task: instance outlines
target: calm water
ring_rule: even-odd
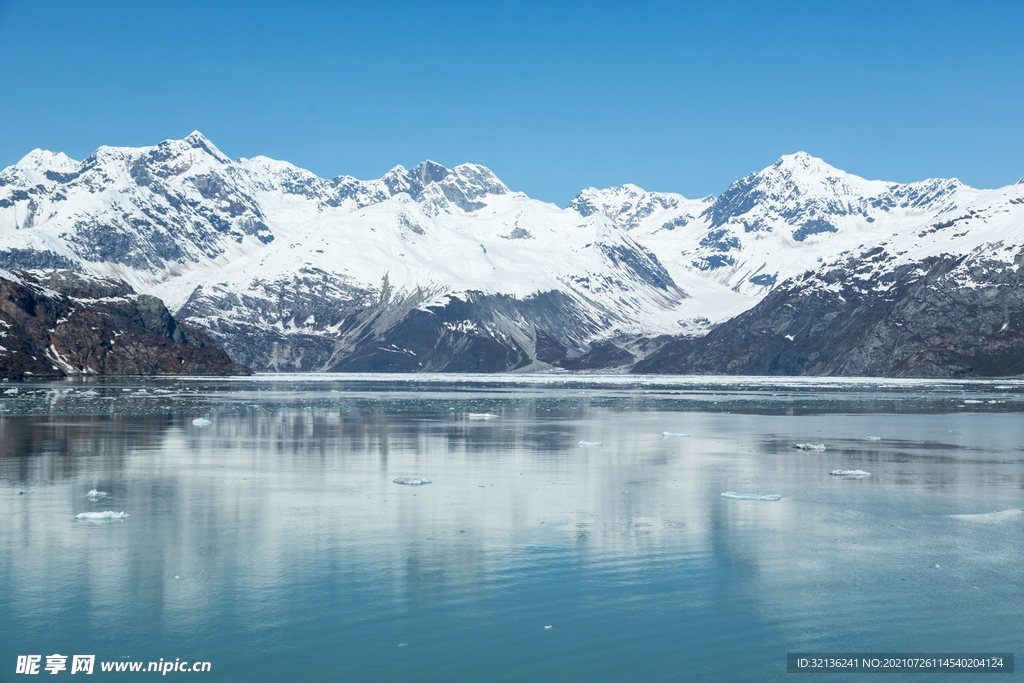
[[[151,680],[156,674],[102,673],[100,661],[209,661],[210,673],[167,675],[213,681],[786,681],[786,652],[1017,652],[1024,641],[1024,516],[1012,512],[1024,506],[1024,382],[868,382],[605,378],[261,377],[234,380],[121,379],[0,384],[0,681],[13,680],[18,655],[95,654],[100,678]],[[722,499],[725,491],[781,494],[778,502]],[[127,511],[127,520],[76,521],[79,512]],[[427,476],[429,485],[404,487],[391,482],[398,476]],[[829,476],[837,468],[869,471],[861,480]],[[824,443],[826,451],[795,450],[796,443]],[[99,502],[85,498],[91,488],[109,493]],[[875,675],[872,680],[906,680],[905,675]],[[975,678],[946,673],[942,681]]]

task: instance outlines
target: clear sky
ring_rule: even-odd
[[[408,167],[428,158],[450,167],[467,161],[487,165],[511,188],[563,206],[581,189],[634,183],[646,189],[679,192],[691,198],[720,193],[734,180],[771,164],[781,155],[802,150],[864,178],[905,181],[954,176],[975,187],[1007,186],[1024,175],[1024,2],[867,1],[827,2],[748,1],[684,2],[462,2],[351,2],[0,0],[0,168],[12,164],[36,146],[82,159],[100,145],[145,146],[200,130],[231,158],[264,155],[288,161],[326,177],[378,178],[398,163]]]

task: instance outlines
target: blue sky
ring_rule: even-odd
[[[471,161],[489,166],[511,188],[564,206],[581,188],[635,183],[646,189],[679,192],[691,198],[720,193],[734,180],[773,163],[780,155],[804,150],[846,171],[872,179],[907,181],[954,176],[977,188],[1011,184],[1024,174],[1024,2],[733,2],[697,3],[557,2],[161,2],[0,0],[0,166],[10,165],[36,146],[82,159],[100,145],[144,146],[200,130],[231,157],[268,156],[286,160],[326,177],[347,174],[366,179],[379,177],[396,164],[411,166],[428,157],[449,166]]]

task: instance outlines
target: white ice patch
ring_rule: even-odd
[[[802,450],[809,451],[822,451],[826,450],[826,446],[823,444],[819,444],[806,443],[802,444],[796,444],[795,448]]]
[[[96,520],[119,519],[123,519],[130,516],[124,512],[105,511],[103,512],[86,512],[76,515],[76,519],[85,520]]]
[[[583,441],[579,441],[578,445],[581,447],[599,447],[603,446],[603,442],[597,441],[598,442]]]
[[[202,427],[212,424],[210,420],[203,418],[197,418],[192,421],[192,425]]]
[[[852,478],[861,478],[870,476],[870,473],[859,469],[854,470],[834,470],[830,472],[830,475],[834,476]]]
[[[393,483],[405,485],[422,485],[431,483],[431,480],[420,477],[399,477],[393,480]]]
[[[882,437],[874,436],[868,436],[864,438],[866,439],[864,440],[871,441],[880,441]]]
[[[491,419],[497,417],[497,415],[489,413],[468,413],[467,416],[468,419],[483,420]]]
[[[949,517],[966,521],[982,523],[996,523],[1014,519],[1024,519],[1024,509],[1010,509],[1008,510],[999,510],[989,513],[948,515]]]
[[[108,496],[107,492],[104,492],[93,489],[87,493],[85,497],[93,500],[97,500]]]
[[[721,497],[729,499],[766,501],[777,501],[781,499],[781,495],[777,494],[745,493],[731,492],[721,492]]]
[[[690,435],[686,433],[682,433],[663,431],[663,437],[668,438],[674,438],[689,437]]]

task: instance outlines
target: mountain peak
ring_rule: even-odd
[[[762,174],[766,176],[774,174],[778,174],[788,177],[802,177],[816,180],[823,177],[830,177],[848,175],[824,161],[805,152],[800,151],[793,154],[781,156],[774,165],[763,170]]]
[[[423,188],[433,182],[438,182],[447,177],[450,172],[446,167],[430,160],[424,160],[411,170],[410,174]]]
[[[229,163],[231,160],[225,155],[210,141],[198,130],[195,130],[181,141],[190,148],[204,151],[223,163]]]
[[[23,169],[35,171],[41,173],[48,171],[69,172],[79,167],[79,162],[72,160],[63,153],[44,150],[37,148],[25,155],[16,165]]]

